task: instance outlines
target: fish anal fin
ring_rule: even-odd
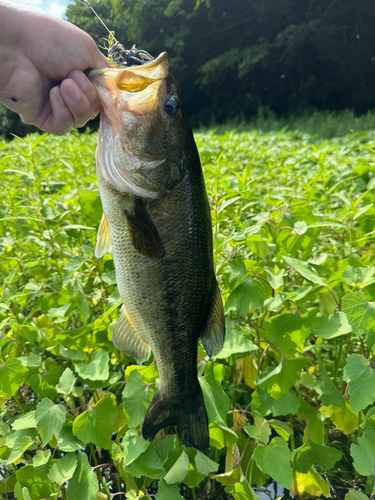
[[[158,389],[155,394],[146,413],[142,429],[142,434],[145,439],[152,441],[157,433],[162,429],[170,425],[176,425],[177,429],[177,433],[183,445],[195,448],[204,452],[208,450],[209,442],[208,419],[202,392],[199,384],[194,393],[184,397],[182,401],[168,399],[164,399]]]
[[[111,247],[111,243],[109,227],[107,219],[105,213],[103,212],[101,220],[98,231],[97,236],[95,251],[95,257],[99,258],[109,251]]]
[[[151,351],[149,344],[143,339],[135,327],[125,309],[123,307],[122,313],[116,323],[113,334],[112,341],[116,348],[138,361],[144,361],[149,358]]]
[[[137,200],[133,211],[124,211],[127,218],[128,226],[132,243],[135,249],[141,254],[152,259],[161,258],[165,255],[165,249],[158,231],[149,215],[141,202]]]
[[[207,354],[210,357],[219,353],[222,348],[225,338],[225,322],[223,304],[219,288],[216,282],[215,287],[212,304],[209,317],[205,328],[201,336],[202,343]]]

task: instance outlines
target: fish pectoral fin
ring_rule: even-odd
[[[150,345],[143,339],[134,326],[124,309],[116,323],[113,334],[112,341],[116,348],[138,361],[144,361],[148,359],[151,353]]]
[[[161,258],[165,255],[165,249],[158,231],[151,218],[142,204],[138,199],[135,204],[132,212],[126,210],[125,214],[127,218],[128,226],[132,243],[135,249],[141,254],[152,259]]]
[[[225,338],[225,322],[223,304],[219,288],[216,282],[210,314],[205,328],[201,336],[202,343],[207,354],[210,357],[219,353],[222,348]]]
[[[109,227],[107,219],[105,213],[103,212],[101,220],[98,231],[97,236],[95,251],[95,257],[99,258],[109,251],[111,247],[111,243]]]

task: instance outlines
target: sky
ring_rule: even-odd
[[[21,4],[25,6],[37,8],[51,15],[57,16],[62,18],[65,12],[66,7],[68,3],[68,0],[55,0],[51,1],[45,0],[10,0],[16,3]]]

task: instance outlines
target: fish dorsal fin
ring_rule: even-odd
[[[107,219],[105,213],[103,212],[100,224],[97,235],[96,247],[95,248],[95,257],[99,258],[109,251],[111,247],[111,243],[109,227]]]
[[[137,200],[134,207],[133,211],[124,211],[127,218],[128,226],[132,243],[135,249],[141,254],[152,259],[161,258],[165,255],[165,250],[160,236],[151,218],[142,204],[139,200]]]
[[[116,323],[113,334],[112,341],[116,348],[138,361],[144,361],[149,358],[151,351],[149,344],[144,340],[138,332],[126,311],[125,308],[122,308],[122,313]]]
[[[205,328],[201,336],[202,343],[207,354],[210,357],[219,353],[222,348],[225,338],[225,324],[223,304],[219,288],[216,282],[211,309],[209,317]]]

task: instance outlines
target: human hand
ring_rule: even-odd
[[[0,61],[2,68],[0,75],[0,100],[5,106],[19,114],[24,123],[32,124],[44,131],[60,135],[74,127],[81,127],[100,110],[100,104],[96,90],[83,72],[87,69],[109,67],[109,63],[89,35],[70,23],[19,6],[6,1],[0,0]]]

